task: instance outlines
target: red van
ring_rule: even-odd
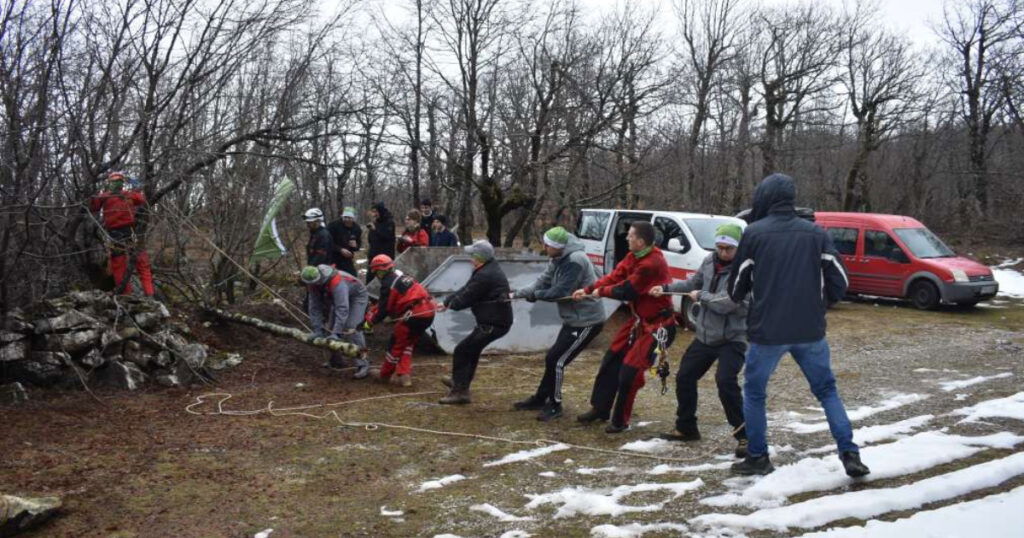
[[[902,298],[907,298],[919,309],[934,309],[941,303],[970,306],[996,295],[999,287],[990,269],[981,263],[957,255],[919,221],[905,216],[859,213],[815,212],[816,223],[827,230],[842,258],[849,276],[849,293]]]

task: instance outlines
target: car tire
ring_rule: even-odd
[[[696,328],[697,317],[699,312],[700,305],[691,300],[689,297],[683,297],[681,304],[681,317],[686,329],[694,332]]]
[[[931,282],[923,279],[915,282],[909,289],[909,297],[913,305],[917,308],[923,310],[933,310],[938,307],[941,299],[938,288]]]

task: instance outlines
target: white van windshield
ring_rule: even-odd
[[[695,218],[691,219],[684,219],[687,225],[693,234],[697,242],[701,248],[711,251],[715,250],[715,230],[722,224],[734,223],[735,221],[731,219],[719,218]]]
[[[581,215],[577,228],[576,235],[581,239],[597,240],[599,241],[603,240],[611,214],[605,211],[598,212],[592,211],[584,211]]]
[[[928,258],[951,257],[955,256],[955,253],[927,228],[900,228],[894,229],[895,232],[910,251],[918,258]]]

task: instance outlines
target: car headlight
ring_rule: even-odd
[[[951,272],[955,282],[969,282],[969,279],[965,271],[957,269],[951,270]]]

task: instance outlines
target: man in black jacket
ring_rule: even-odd
[[[318,208],[311,208],[304,213],[304,220],[309,231],[309,239],[307,243],[306,250],[307,257],[306,261],[306,265],[315,267],[321,265],[334,265],[334,260],[330,252],[333,250],[333,242],[330,234],[326,228],[324,222],[324,213]]]
[[[749,441],[748,455],[745,460],[731,466],[734,473],[746,475],[770,473],[773,469],[769,460],[766,438],[766,388],[771,375],[786,352],[790,353],[798,364],[824,411],[846,472],[851,477],[864,476],[871,471],[860,461],[858,446],[853,442],[852,427],[838,392],[830,363],[830,350],[825,338],[827,306],[840,300],[846,291],[848,280],[829,235],[823,229],[798,217],[795,211],[795,183],[789,176],[776,173],[765,178],[758,186],[754,195],[751,224],[746,230],[732,265],[737,268],[730,275],[728,289],[731,300],[738,304],[752,292],[747,322],[750,345],[745,362],[746,369],[743,402],[745,427]]]
[[[427,232],[428,235],[433,232],[433,223],[439,219],[445,219],[444,216],[434,211],[431,200],[426,198],[420,201],[420,211],[421,215],[420,224],[422,229]]]
[[[381,254],[393,259],[395,255],[396,239],[394,218],[383,202],[377,202],[368,212],[371,221],[366,224],[368,247],[367,260],[371,260]],[[368,285],[375,276],[373,271],[367,271],[366,281]]]
[[[353,207],[345,207],[341,218],[331,222],[326,226],[333,239],[334,249],[332,253],[335,263],[335,267],[352,275],[358,275],[354,263],[355,253],[361,248],[362,240],[362,231],[360,227],[355,221],[355,211]]]
[[[508,333],[513,321],[511,304],[509,299],[510,289],[508,281],[495,257],[492,245],[484,239],[465,247],[465,251],[472,257],[474,271],[468,282],[460,289],[445,299],[443,309],[460,310],[471,308],[477,324],[473,331],[455,347],[451,380],[442,380],[450,389],[450,393],[438,401],[442,404],[467,404],[471,402],[469,390],[481,353],[485,347]]]

